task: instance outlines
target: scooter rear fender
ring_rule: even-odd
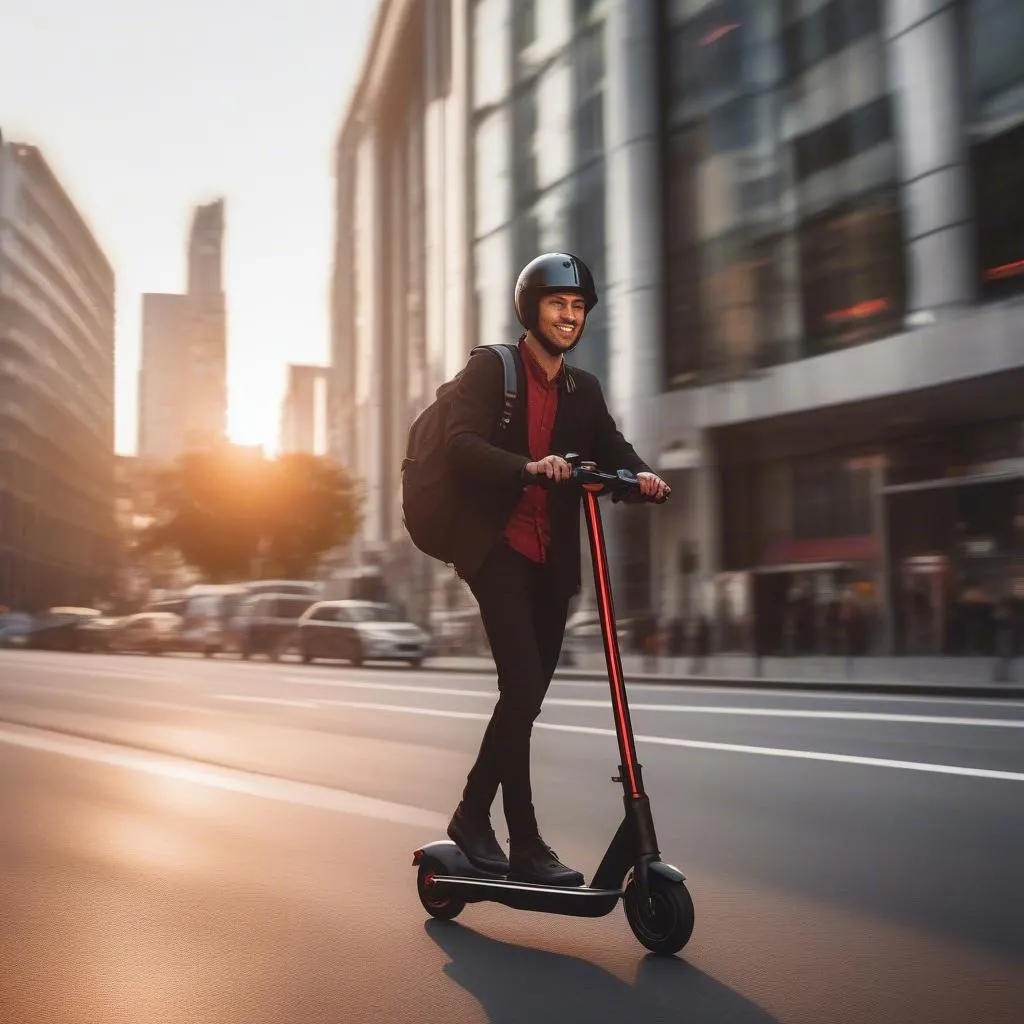
[[[452,840],[439,840],[423,846],[414,851],[412,865],[419,866],[422,862],[446,874],[465,877],[478,877],[483,879],[503,877],[483,871],[472,864]]]

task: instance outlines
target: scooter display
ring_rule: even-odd
[[[520,880],[513,875],[498,875],[477,869],[451,840],[434,841],[414,851],[412,865],[418,868],[417,889],[423,908],[436,919],[453,920],[469,903],[490,902],[521,910],[591,918],[606,916],[622,900],[627,921],[640,944],[656,954],[673,955],[684,947],[692,935],[695,918],[694,906],[681,871],[661,860],[651,808],[637,758],[618,641],[599,497],[610,495],[613,502],[635,502],[651,500],[641,494],[637,478],[626,470],[604,471],[572,454],[565,456],[573,470],[569,482],[552,486],[576,486],[582,488],[600,623],[620,758],[619,771],[611,780],[622,785],[624,806],[623,818],[589,884],[573,888]]]

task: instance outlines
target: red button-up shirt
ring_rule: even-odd
[[[523,340],[518,345],[526,371],[526,404],[528,423],[528,442],[531,459],[536,462],[552,453],[550,449],[552,432],[558,405],[560,384],[564,368],[551,380]],[[546,561],[550,535],[547,489],[535,486],[528,486],[507,525],[505,535],[510,547],[537,563]]]

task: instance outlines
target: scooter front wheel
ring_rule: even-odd
[[[624,911],[632,931],[641,944],[654,953],[672,956],[685,946],[692,934],[695,922],[695,911],[691,897],[684,883],[670,881],[652,873],[649,879],[650,906],[645,908],[636,881],[630,880],[623,897]]]
[[[444,886],[432,884],[435,878],[440,878],[443,873],[437,866],[425,862],[420,864],[417,875],[417,892],[422,905],[432,917],[442,920],[452,920],[460,914],[465,906],[465,900],[453,895],[450,891],[446,892]]]

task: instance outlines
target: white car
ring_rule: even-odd
[[[431,636],[414,623],[408,621],[391,605],[376,602],[349,600],[317,602],[306,611],[298,622],[298,644],[303,663],[309,663],[317,659],[343,659],[360,666],[364,661],[404,661],[416,667],[420,665],[431,649]]]

